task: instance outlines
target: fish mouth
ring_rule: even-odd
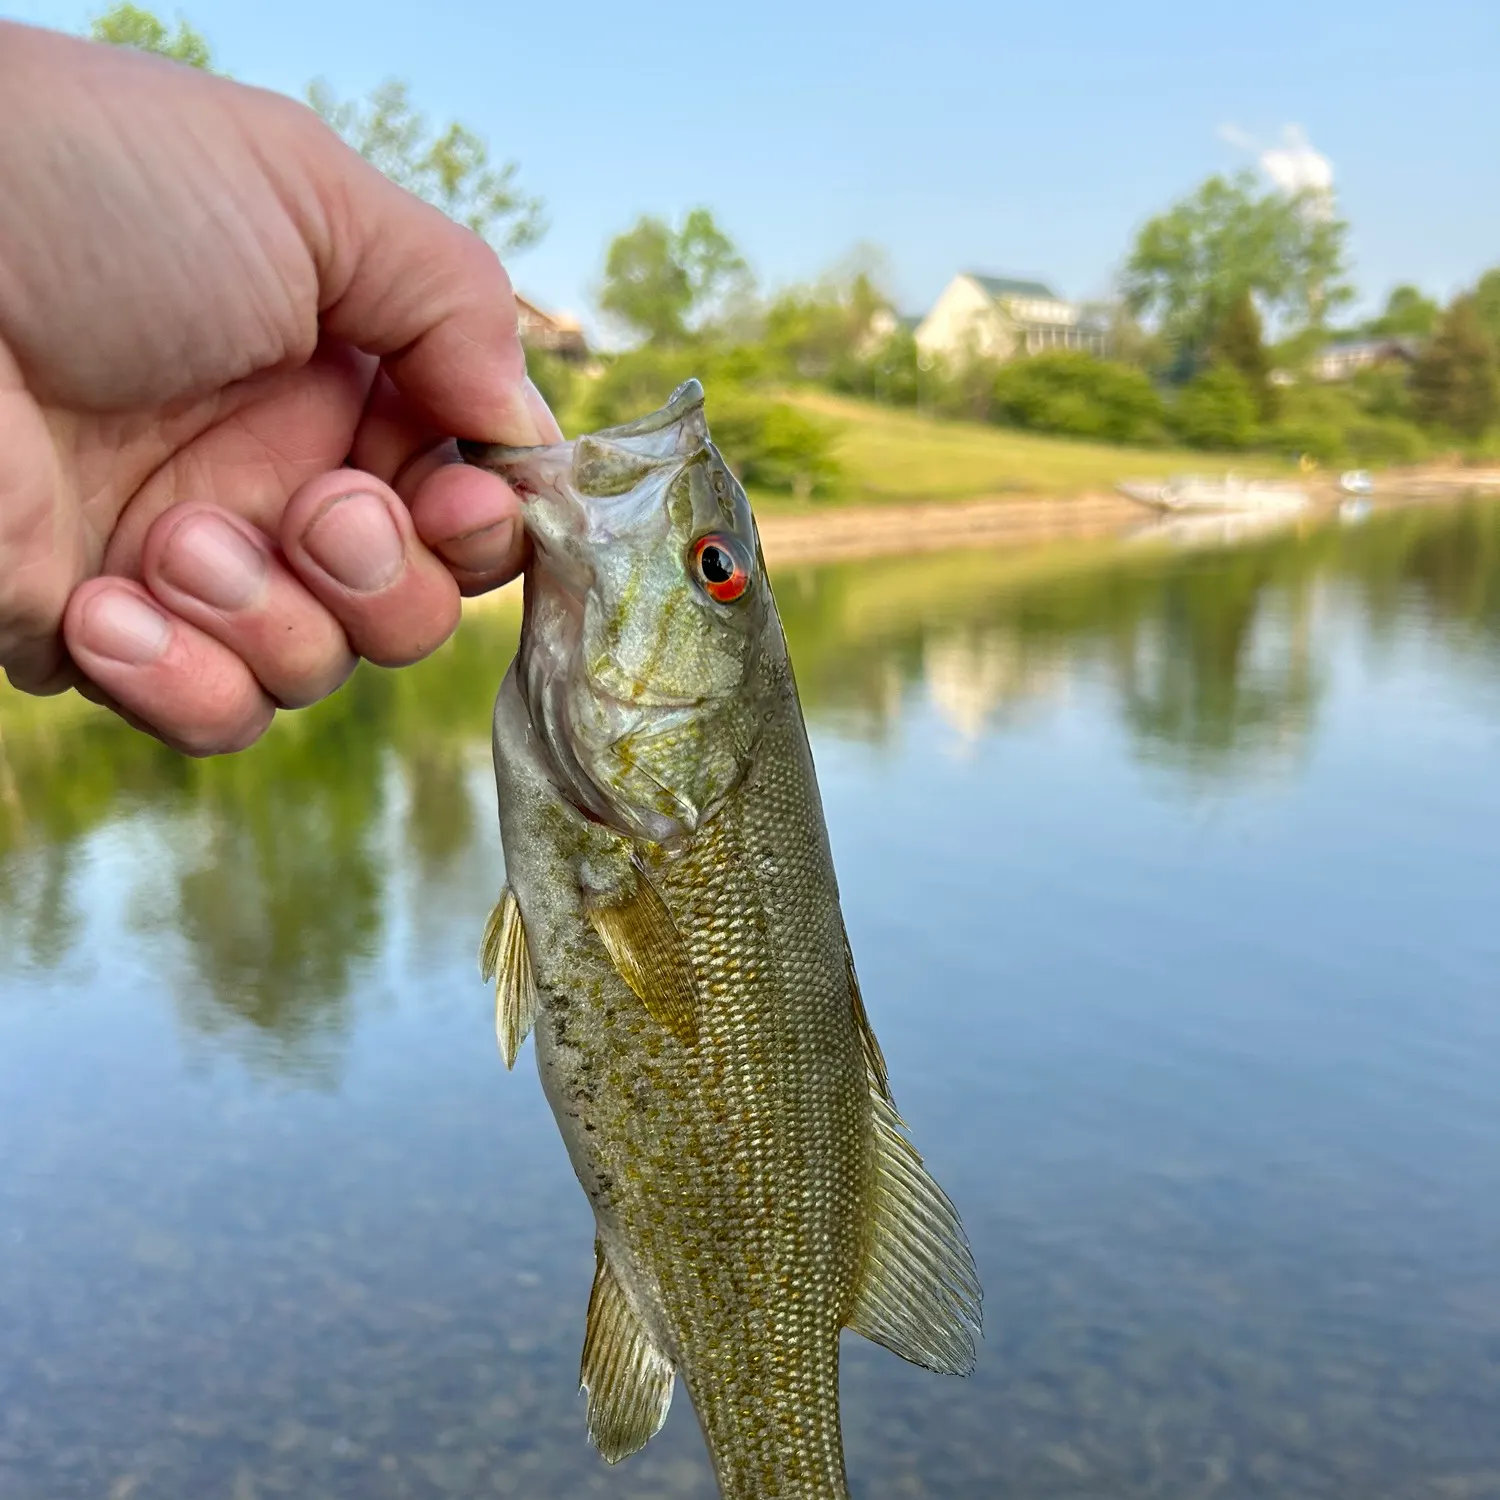
[[[662,407],[628,423],[599,430],[591,436],[610,444],[652,438],[680,426],[688,430],[670,440],[639,445],[649,455],[665,460],[702,445],[708,436],[702,415],[705,398],[702,383],[692,377],[677,387]],[[514,485],[512,475],[515,468],[549,452],[573,448],[579,440],[575,439],[556,444],[520,446],[459,439],[457,445],[460,456],[466,463],[498,474]]]

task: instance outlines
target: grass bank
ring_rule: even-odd
[[[1218,454],[1186,449],[1147,449],[1040,436],[982,424],[939,419],[814,390],[788,391],[786,400],[839,429],[834,451],[845,477],[836,497],[809,503],[782,495],[756,494],[757,509],[766,513],[804,511],[832,506],[1037,497],[1068,499],[1109,494],[1118,480],[1186,471],[1221,472],[1231,468],[1248,475],[1289,475],[1295,465],[1263,454]]]

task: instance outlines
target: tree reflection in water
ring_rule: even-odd
[[[415,944],[460,941],[494,897],[500,865],[487,767],[489,703],[514,648],[520,613],[514,593],[472,611],[457,637],[424,665],[394,674],[364,667],[332,701],[282,718],[260,746],[236,757],[191,762],[75,699],[38,701],[0,694],[0,937],[8,963],[58,967],[88,929],[78,887],[99,835],[124,832],[147,842],[150,882],[135,893],[131,920],[159,937],[170,988],[186,1025],[284,1077],[310,1082],[334,1076],[362,989],[358,976],[386,940],[393,882],[410,881]],[[1355,531],[1332,526],[1219,551],[1173,555],[1101,545],[877,560],[780,571],[777,591],[809,720],[816,730],[888,743],[923,693],[959,734],[977,738],[1085,671],[1105,683],[1142,754],[1200,776],[1241,777],[1297,751],[1314,731],[1324,682],[1319,600],[1335,589],[1356,600],[1374,642],[1389,641],[1414,610],[1439,642],[1479,672],[1493,674],[1500,634],[1500,505],[1476,503],[1376,516]]]

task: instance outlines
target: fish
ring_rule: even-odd
[[[531,1033],[544,1092],[595,1216],[595,1263],[579,1370],[590,1440],[611,1464],[639,1450],[664,1424],[678,1377],[688,1389],[723,1500],[848,1500],[839,1400],[840,1337],[846,1327],[932,1372],[973,1372],[983,1293],[958,1211],[924,1166],[897,1108],[856,975],[804,718],[749,499],[710,437],[702,384],[690,379],[659,410],[627,424],[536,449],[462,443],[464,460],[503,476],[518,494],[529,543],[520,645],[495,699],[493,749],[506,883],[482,936],[481,969],[495,984],[497,1042],[508,1069]]]

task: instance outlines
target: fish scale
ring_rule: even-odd
[[[497,977],[497,1033],[508,1065],[531,1027],[544,1088],[596,1220],[596,1272],[581,1361],[590,1435],[611,1462],[637,1450],[662,1424],[679,1374],[691,1396],[725,1500],[846,1500],[838,1389],[840,1331],[848,1326],[931,1368],[963,1374],[971,1367],[981,1294],[957,1215],[904,1137],[855,979],[807,734],[745,496],[710,443],[695,382],[653,417],[555,449],[466,449],[466,456],[521,483],[534,551],[520,652],[497,697],[494,748],[508,886],[484,939],[485,966]],[[691,574],[706,535],[714,545],[716,595]]]

